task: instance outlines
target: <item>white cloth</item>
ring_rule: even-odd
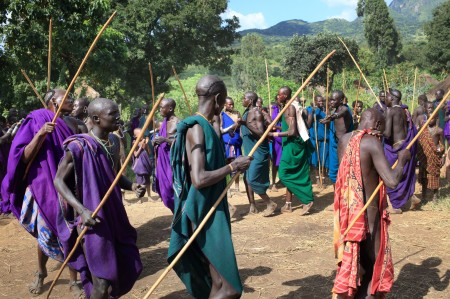
[[[307,127],[303,119],[302,113],[304,109],[301,105],[300,107],[300,103],[294,101],[292,104],[295,108],[296,112],[296,115],[297,127],[299,134],[305,143],[310,138]]]

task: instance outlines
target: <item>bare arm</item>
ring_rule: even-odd
[[[274,133],[270,134],[273,136],[273,135],[281,137],[297,136],[296,118],[296,114],[295,107],[291,106],[289,106],[284,115],[286,123],[288,124],[288,130],[284,132]]]
[[[393,189],[397,187],[401,180],[403,176],[403,169],[406,163],[411,159],[411,155],[409,150],[404,150],[399,153],[399,162],[396,167],[392,169],[384,155],[384,150],[380,142],[377,137],[368,135],[363,138],[366,139],[365,146],[361,148],[361,152],[366,150],[370,155],[377,173],[378,173],[386,186]]]
[[[391,109],[388,109],[386,115],[386,119],[385,130],[383,134],[385,138],[389,139],[390,140],[392,136],[393,118],[395,113],[393,113]]]
[[[192,183],[198,190],[215,184],[232,172],[231,169],[241,171],[245,170],[249,167],[251,159],[250,157],[239,157],[229,164],[233,167],[226,165],[221,168],[210,171],[205,170],[205,160],[206,154],[204,150],[205,144],[203,130],[200,125],[196,125],[187,131],[186,140],[186,149],[190,170],[190,174]]]
[[[312,127],[314,118],[313,116],[316,112],[315,107],[312,107],[312,112],[310,113],[308,113],[307,120],[307,127],[310,128]]]

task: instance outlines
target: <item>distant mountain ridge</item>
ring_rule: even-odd
[[[303,35],[313,35],[322,32],[329,32],[336,33],[343,36],[353,38],[359,42],[364,40],[363,18],[358,18],[351,22],[343,19],[330,19],[322,21],[310,23],[302,20],[291,20],[283,21],[273,26],[266,29],[251,29],[240,31],[241,36],[250,33],[258,33],[264,36],[268,36],[284,38],[290,37],[294,34]],[[390,13],[393,18],[397,28],[404,40],[424,39],[423,28],[423,24],[432,19],[432,11],[439,5],[448,0],[393,0],[389,6]]]

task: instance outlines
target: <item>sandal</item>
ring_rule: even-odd
[[[79,285],[78,281],[72,281],[70,282],[69,283],[69,289],[72,294],[72,297],[75,299],[86,299],[86,297],[84,289]]]
[[[29,284],[29,292],[32,296],[36,296],[41,295],[44,282],[44,280],[47,276],[47,273],[41,273],[38,271],[36,271],[34,277],[35,275],[36,279],[30,286]]]

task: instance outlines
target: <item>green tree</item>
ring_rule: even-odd
[[[395,27],[393,19],[389,14],[389,11],[387,5],[384,0],[358,0],[357,15],[360,17],[364,17],[364,29],[365,37],[372,52],[376,54],[378,65],[382,67],[394,64],[398,61],[400,52],[402,47],[400,37]]]
[[[430,22],[426,24],[424,29],[428,39],[428,45],[426,49],[426,57],[431,71],[436,74],[443,73],[450,73],[450,0],[445,2],[433,11],[433,18]]]
[[[344,67],[349,68],[353,67],[353,63],[346,50],[337,38],[337,35],[328,33],[322,33],[315,36],[304,35],[302,36],[294,35],[290,42],[289,47],[285,55],[285,73],[287,77],[298,83],[302,83],[302,79],[306,79],[313,70],[328,53],[335,49],[336,53],[330,58],[325,66],[321,68],[311,81],[310,84],[315,85],[326,85],[326,65],[332,72],[330,87],[332,84],[334,75],[341,72]],[[353,40],[343,39],[346,44],[355,58],[358,54],[358,45]]]
[[[139,0],[127,1],[123,0],[116,6],[119,12],[118,21],[112,25],[124,34],[130,54],[126,62],[127,66],[125,88],[130,97],[144,97],[150,95],[148,63],[152,62],[155,86],[158,92],[168,90],[167,80],[172,76],[172,64],[176,67],[177,72],[180,73],[190,64],[204,65],[216,70],[230,71],[232,49],[229,47],[239,35],[235,32],[239,25],[237,17],[223,20],[220,15],[227,9],[227,0],[206,1],[202,0],[179,1],[175,0]]]
[[[242,38],[239,54],[235,55],[232,66],[232,76],[233,82],[236,88],[242,90],[248,90],[255,91],[266,82],[266,75],[264,58],[266,54],[263,40],[261,36],[256,34],[248,34]]]

